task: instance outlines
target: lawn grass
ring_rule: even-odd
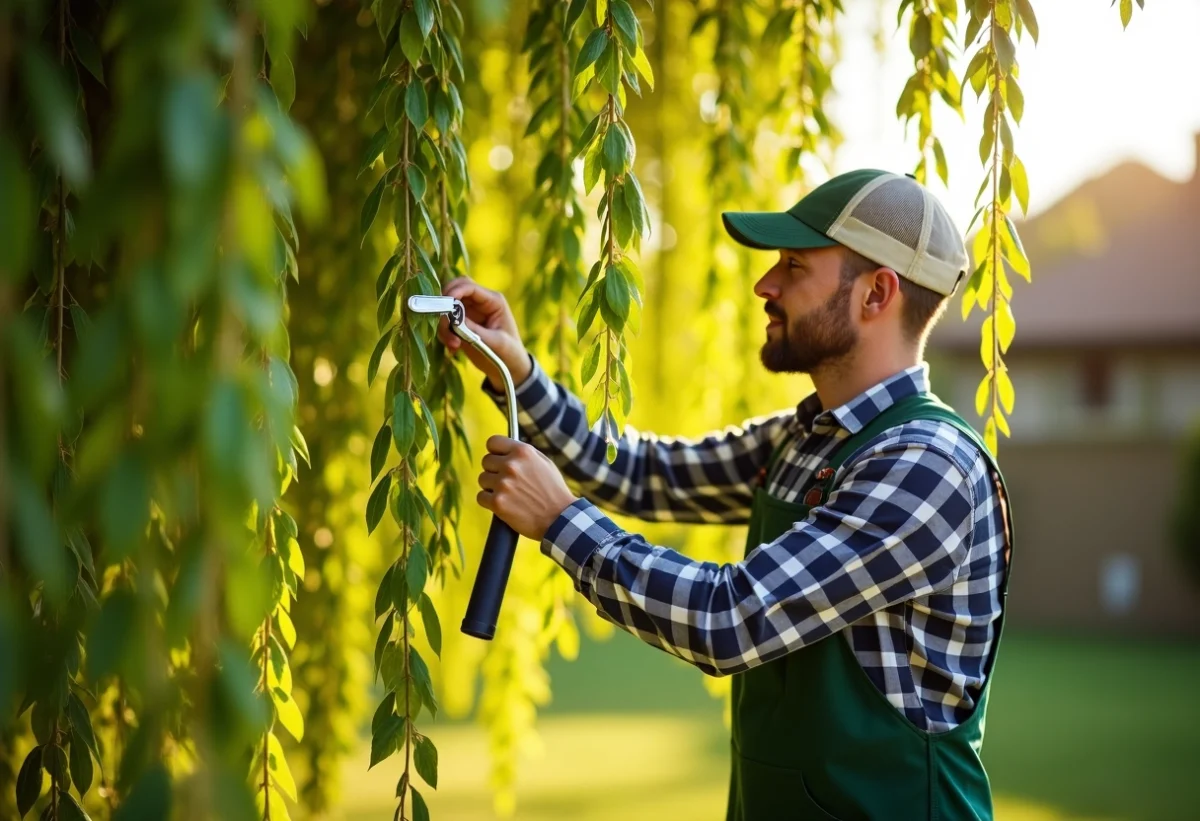
[[[1013,634],[1007,637],[994,685],[983,754],[996,792],[998,818],[1008,821],[1167,821],[1200,818],[1200,686],[1200,647],[1194,645]],[[540,719],[542,755],[520,763],[517,819],[723,819],[728,772],[726,731],[721,722],[721,703],[708,695],[696,670],[621,633],[605,643],[584,642],[578,662],[551,662],[555,700]],[[441,782],[436,793],[425,789],[435,821],[493,818],[486,737],[474,724],[441,722],[426,729],[439,742]],[[397,768],[390,761],[366,773],[366,746],[346,768],[345,819],[373,819],[388,816]]]

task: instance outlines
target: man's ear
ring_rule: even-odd
[[[863,305],[864,319],[883,313],[894,300],[898,299],[900,286],[898,274],[892,269],[885,267],[880,267],[868,275],[868,284],[869,288]]]

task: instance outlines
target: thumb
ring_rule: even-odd
[[[509,334],[501,330],[488,328],[467,317],[464,321],[465,326],[478,335],[483,342],[490,348],[498,354],[502,352],[506,349],[509,338]]]

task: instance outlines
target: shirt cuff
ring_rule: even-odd
[[[520,383],[514,385],[517,400],[520,407],[524,407],[522,399],[528,399],[532,389],[535,385],[542,384],[544,394],[545,386],[542,381],[549,381],[549,377],[541,367],[532,353],[527,352],[532,369]],[[498,405],[503,405],[505,394],[503,389],[494,389],[489,381],[485,376],[482,380],[482,390]]]
[[[577,590],[586,595],[591,583],[591,575],[588,564],[595,551],[625,532],[587,499],[580,498],[567,507],[552,523],[545,533],[541,543],[541,551],[559,564],[573,578]]]

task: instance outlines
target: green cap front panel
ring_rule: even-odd
[[[816,188],[786,212],[826,235],[831,227],[854,197],[863,187],[875,179],[888,173],[877,169],[861,169],[836,176]]]

